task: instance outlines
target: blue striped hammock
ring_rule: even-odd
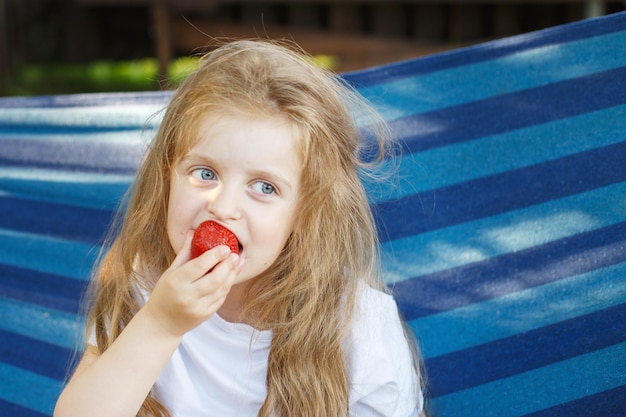
[[[429,378],[430,407],[436,416],[447,417],[626,417],[626,13],[619,13],[405,62],[344,74],[385,116],[405,149],[396,183],[386,189],[372,187],[371,194],[383,244],[386,277],[411,328],[420,339]],[[148,118],[168,103],[170,92],[0,98],[0,416],[49,417],[81,333],[80,297],[113,210],[134,175],[136,165],[159,120]]]

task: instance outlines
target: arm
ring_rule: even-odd
[[[186,333],[213,315],[223,302],[240,267],[237,255],[229,255],[229,251],[221,247],[209,251],[197,258],[189,260],[190,235],[185,246],[171,266],[158,281],[150,298],[106,351],[101,354],[93,345],[87,348],[75,372],[59,398],[54,413],[55,417],[76,417],[135,416],[160,373]],[[205,273],[212,268],[211,273]]]
[[[95,346],[88,346],[74,374],[59,398],[54,412],[54,416],[135,416],[163,367],[181,339],[165,331],[147,314],[146,310],[142,308],[111,346],[101,355]]]

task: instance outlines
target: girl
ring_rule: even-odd
[[[140,168],[119,230],[94,274],[94,300],[88,319],[88,346],[56,405],[55,416],[257,416],[268,417],[419,416],[423,408],[417,355],[407,336],[392,297],[384,292],[379,271],[375,226],[359,175],[364,173],[362,142],[353,115],[369,108],[344,84],[286,47],[266,41],[238,41],[220,47],[205,57],[196,71],[179,88],[168,107],[158,133]],[[238,255],[221,245],[191,260],[190,248],[193,231],[204,220],[213,220],[233,232],[239,243]],[[386,146],[383,134],[377,144],[381,157]]]

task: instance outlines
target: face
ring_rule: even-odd
[[[292,127],[287,120],[280,117],[265,117],[253,118],[231,114],[211,113],[201,121],[197,142],[183,159],[175,166],[172,174],[167,225],[168,236],[174,250],[177,254],[183,247],[187,233],[206,220],[214,220],[232,231],[237,237],[242,247],[241,255],[244,260],[243,268],[238,277],[239,283],[259,276],[275,261],[290,235],[299,191],[300,163]]]

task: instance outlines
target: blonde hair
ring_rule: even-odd
[[[382,289],[376,228],[360,176],[369,168],[363,156],[371,153],[364,145],[371,145],[381,160],[390,142],[383,122],[358,95],[339,78],[317,67],[300,53],[271,41],[237,41],[224,45],[205,56],[196,71],[189,76],[173,96],[154,140],[138,172],[123,219],[110,239],[111,243],[95,273],[95,296],[89,317],[90,327],[95,327],[99,351],[106,350],[141,306],[136,293],[137,288],[149,291],[175,257],[165,228],[172,167],[194,146],[200,120],[212,111],[252,115],[286,117],[293,125],[302,163],[301,188],[293,231],[280,256],[263,276],[249,282],[245,295],[246,315],[257,329],[270,329],[273,334],[267,373],[267,398],[258,416],[348,416],[349,383],[342,349],[343,337],[350,323],[358,283],[364,281],[373,288]],[[169,412],[150,395],[140,411],[140,416],[168,416]],[[369,126],[377,139],[364,140],[355,120],[355,113],[374,121]]]

